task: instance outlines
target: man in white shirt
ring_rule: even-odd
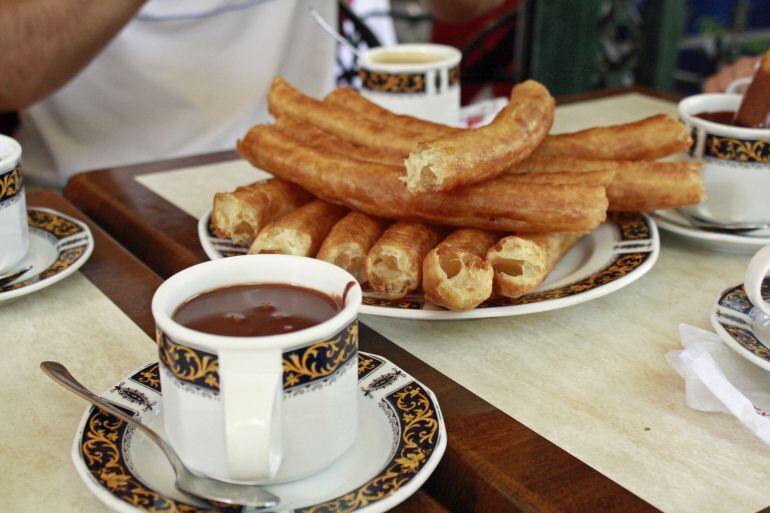
[[[16,136],[22,144],[26,176],[42,183],[61,184],[73,173],[84,170],[228,149],[252,124],[267,120],[266,95],[273,76],[281,75],[308,95],[320,97],[333,86],[334,44],[307,12],[311,6],[334,25],[338,14],[335,0],[6,0],[0,4],[0,69],[4,70],[0,86],[0,110],[22,110],[21,125]],[[464,12],[472,17],[497,4],[499,0],[471,1],[425,1],[441,17],[441,4],[448,6],[451,16]]]

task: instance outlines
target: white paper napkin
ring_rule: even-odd
[[[666,356],[668,363],[685,379],[686,403],[692,408],[704,411],[730,413],[764,442],[770,445],[770,373],[754,365],[726,346],[716,334],[685,324],[679,326],[683,350],[672,350]]]

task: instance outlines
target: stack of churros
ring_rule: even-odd
[[[324,259],[350,271],[376,298],[399,299],[420,291],[428,301],[451,310],[475,309],[493,294],[515,298],[539,287],[557,263],[582,237],[604,222],[608,211],[642,212],[699,203],[704,197],[702,179],[698,165],[654,160],[687,150],[693,142],[685,126],[666,116],[656,116],[624,125],[594,128],[570,134],[548,135],[554,117],[554,100],[543,85],[530,80],[514,87],[508,104],[487,127],[465,130],[392,113],[372,103],[350,89],[338,88],[322,100],[307,97],[279,77],[274,80],[268,99],[276,124],[255,126],[237,143],[238,152],[254,165],[275,175],[275,179],[216,194],[212,216],[213,232],[249,248],[249,253],[284,253]]]

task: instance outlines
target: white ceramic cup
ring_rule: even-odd
[[[0,135],[0,273],[10,271],[25,255],[28,249],[28,229],[26,205],[21,168],[21,147],[18,142],[9,137]]]
[[[460,51],[450,46],[433,44],[402,44],[389,47],[378,47],[363,52],[358,61],[361,81],[361,94],[381,106],[399,114],[406,114],[431,121],[457,126],[460,118],[460,63],[462,55]],[[399,55],[427,56],[436,59],[429,62],[382,62],[379,60],[388,57],[396,61]]]
[[[189,467],[206,475],[225,481],[257,483],[280,482],[298,479],[327,467],[352,445],[357,433],[357,363],[358,331],[357,316],[362,297],[361,289],[354,277],[342,269],[320,260],[284,255],[245,255],[202,263],[175,274],[159,287],[152,300],[152,311],[157,327],[165,431],[170,443]],[[300,285],[340,297],[350,282],[355,283],[348,293],[342,310],[332,318],[318,325],[292,333],[259,337],[228,337],[198,332],[180,325],[171,318],[175,309],[188,298],[205,291],[230,285],[254,283],[282,283]]]
[[[744,283],[744,287],[747,294],[753,305],[766,316],[770,318],[770,304],[763,298],[762,291],[762,285],[770,269],[770,244],[759,250],[752,258],[747,268]]]
[[[718,111],[737,111],[743,98],[739,94],[720,94],[692,95],[679,103],[679,115],[682,122],[692,130],[694,143],[690,153],[692,159],[703,163],[702,170],[708,199],[698,205],[686,208],[693,214],[719,223],[765,223],[770,221],[770,129],[755,129],[724,125],[695,117],[698,113]]]

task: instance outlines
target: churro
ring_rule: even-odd
[[[254,240],[258,232],[266,225],[281,216],[288,213],[312,199],[311,195],[300,187],[292,183],[276,179],[272,179],[239,187],[232,192],[215,193],[211,217],[211,223],[216,236],[230,238],[234,244],[250,245]]]
[[[595,228],[605,219],[607,205],[604,186],[520,184],[508,182],[504,179],[490,181],[447,193],[409,194],[400,181],[402,168],[370,162],[363,162],[338,154],[334,148],[319,148],[307,146],[278,127],[262,125],[252,128],[238,144],[238,152],[256,166],[282,178],[298,184],[320,198],[378,217],[483,229],[524,233],[558,231],[585,233]]]
[[[645,212],[696,204],[706,199],[703,180],[699,163],[638,162],[625,164],[618,169],[612,182],[606,190],[608,198],[610,211]]]
[[[603,127],[592,128],[572,133],[549,136],[536,150],[535,156],[560,156],[578,158],[609,160],[650,160],[666,156],[689,149],[692,143],[689,130],[681,123],[666,115],[656,115],[632,123]]]
[[[296,209],[268,225],[260,231],[247,253],[252,254],[266,253],[271,254],[276,253],[311,257],[315,255],[324,239],[332,228],[346,213],[347,209],[338,205],[319,200],[315,200]]]
[[[330,262],[346,270],[354,276],[361,284],[367,281],[365,269],[366,258],[371,248],[381,236],[387,225],[386,221],[363,213],[352,211],[334,225],[318,251],[316,258]]]
[[[371,249],[366,259],[366,275],[370,286],[379,297],[390,299],[399,299],[418,288],[422,279],[422,263],[426,255],[438,242],[442,233],[440,228],[426,224],[405,222],[397,222],[389,227]]]
[[[405,163],[407,172],[404,180],[409,191],[414,193],[428,191],[447,191],[488,180],[500,174],[507,168],[529,156],[546,136],[552,124],[555,105],[554,100],[543,85],[533,80],[527,80],[512,89],[509,103],[490,124],[473,130],[467,130],[433,141],[420,144],[417,150],[411,153]]]
[[[437,246],[428,253],[423,262],[423,278],[422,282],[424,295],[428,301],[454,311],[470,310],[477,306],[491,295],[493,284],[493,268],[485,259],[487,251],[500,237],[498,233],[474,229],[458,229],[452,233]]]
[[[543,233],[545,234],[515,235],[502,238],[488,250],[486,257],[488,263],[492,266],[494,273],[494,290],[497,294],[509,297],[514,297],[535,289],[543,282],[556,264],[574,245],[580,239],[579,235],[570,233]]]

